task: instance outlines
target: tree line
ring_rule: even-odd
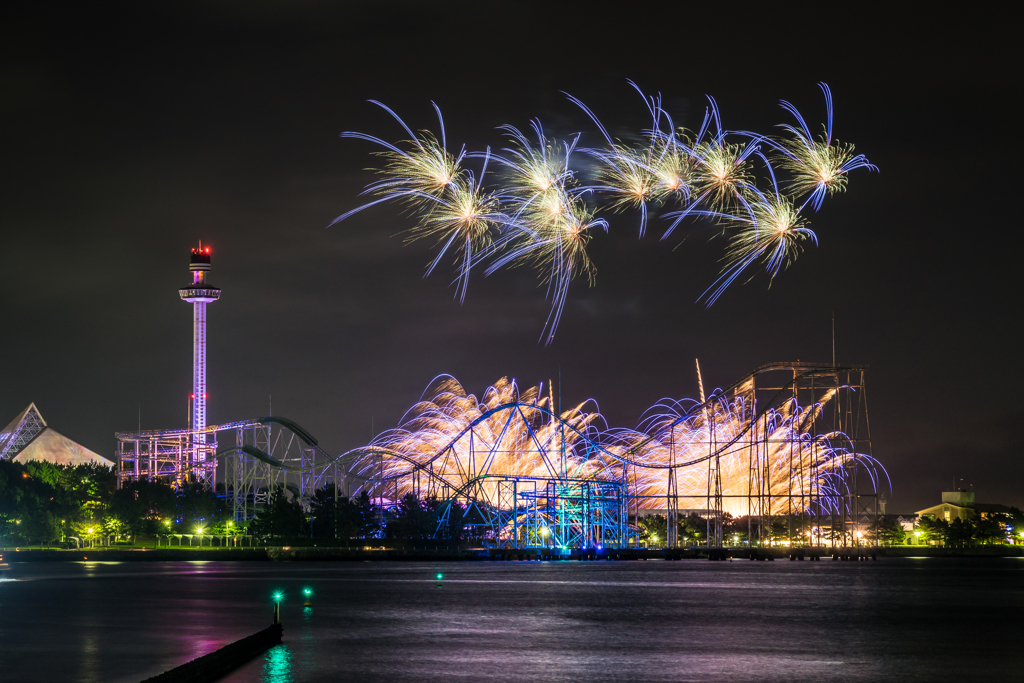
[[[975,517],[964,519],[957,518],[950,521],[925,517],[920,520],[917,528],[920,532],[921,540],[925,542],[936,542],[945,546],[958,547],[1005,542],[1008,532],[1020,538],[1018,530],[1024,531],[1024,513],[1015,508],[1011,508],[1011,513],[991,515],[983,519]]]
[[[466,530],[469,520],[466,508],[456,502],[448,506],[436,498],[419,499],[409,494],[386,512],[364,492],[352,498],[339,495],[332,483],[314,492],[306,509],[292,492],[282,486],[266,492],[267,498],[251,520],[235,522],[229,492],[221,484],[215,489],[195,483],[176,485],[160,480],[136,480],[119,489],[114,469],[98,465],[63,466],[41,461],[22,463],[0,460],[0,546],[72,544],[109,537],[127,540],[170,534],[238,535],[295,540],[310,539],[347,545],[380,539],[458,544],[474,540]]]
[[[61,466],[46,462],[17,463],[0,460],[0,546],[69,543],[112,537],[130,540],[164,534],[252,535],[257,538],[348,545],[385,540],[429,544],[483,544],[480,513],[461,504],[407,494],[385,511],[364,492],[354,497],[344,497],[331,483],[314,492],[306,507],[283,485],[265,493],[267,497],[253,519],[236,523],[229,499],[231,491],[190,483],[174,486],[165,481],[137,480],[118,488],[114,469],[97,465]],[[1014,508],[1010,514],[948,521],[924,517],[909,534],[892,516],[881,516],[862,532],[860,543],[898,545],[908,542],[937,543],[947,546],[1005,543],[1009,534],[1024,542],[1024,513]],[[748,545],[750,530],[754,540],[765,538],[776,544],[786,541],[847,542],[836,530],[812,527],[813,519],[804,515],[777,516],[767,520],[723,514],[723,540],[726,545]],[[655,514],[630,519],[641,541],[651,546],[662,546],[668,541],[666,516]],[[677,539],[680,545],[706,545],[709,521],[695,512],[678,520]]]
[[[129,537],[162,533],[192,533],[199,528],[211,533],[224,532],[230,519],[228,504],[216,492],[197,484],[186,484],[175,488],[165,483],[141,480],[119,489],[116,474],[112,468],[99,465],[64,466],[42,461],[22,463],[3,461],[0,465],[0,545],[55,544],[76,538],[86,541],[104,537]]]
[[[859,529],[860,536],[855,543],[877,544],[891,546],[909,543],[934,543],[945,546],[958,547],[989,544],[1006,544],[1011,536],[1018,543],[1024,543],[1024,512],[1012,507],[1010,513],[945,521],[926,516],[919,519],[913,531],[908,531],[892,516],[880,515],[873,522]],[[734,517],[728,513],[723,513],[723,541],[725,545],[746,546],[752,534],[755,544],[758,538],[768,539],[774,544],[790,541],[802,543],[810,538],[827,544],[851,542],[840,530],[827,527],[815,528],[811,517],[804,515],[780,515],[763,521],[757,517]],[[710,531],[708,519],[694,512],[678,520],[677,538],[680,545],[705,545]],[[638,518],[637,525],[641,541],[653,546],[663,545],[667,540],[668,522],[664,515],[654,514]]]

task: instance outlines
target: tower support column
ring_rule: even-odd
[[[201,480],[213,486],[215,482],[216,462],[208,457],[210,448],[205,431],[207,424],[206,410],[208,398],[206,374],[206,304],[218,300],[221,290],[209,284],[206,277],[211,268],[209,247],[200,247],[192,249],[190,268],[194,281],[190,286],[179,289],[180,299],[193,304],[193,386],[191,398],[190,425],[190,464],[193,469],[193,479]]]

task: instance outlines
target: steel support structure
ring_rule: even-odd
[[[200,442],[190,430],[157,431],[120,433],[116,435],[118,440],[116,456],[118,467],[118,477],[120,487],[130,481],[140,479],[162,480],[178,485],[195,482],[212,483],[215,479],[216,460],[214,456],[217,446],[216,436],[205,430]],[[195,447],[198,442],[202,447]]]
[[[682,511],[700,515],[705,536],[700,545],[713,548],[736,544],[736,539],[725,533],[725,520],[745,517],[745,544],[752,546],[845,546],[875,543],[880,482],[872,454],[865,379],[866,366],[840,366],[820,363],[794,362],[764,365],[723,391],[718,391],[668,425],[662,425],[660,434],[670,453],[666,495],[644,495],[631,485],[626,492],[632,523],[649,514],[664,514],[668,528],[666,547],[678,545],[678,527]],[[699,424],[709,425],[706,456],[702,461],[681,464],[676,461],[674,437],[676,425],[688,421]],[[704,468],[700,480],[706,492],[699,497],[679,493],[678,475],[690,473],[692,489],[694,467]],[[720,434],[715,416],[725,413],[739,414],[740,433]],[[804,411],[795,428],[779,428],[797,407]],[[723,480],[723,461],[730,460],[732,477],[727,486]],[[824,464],[834,476],[822,477]],[[745,475],[736,477],[737,460]],[[640,544],[636,534],[631,543]]]
[[[177,486],[187,483],[203,483],[211,486],[217,480],[215,469],[221,468],[223,485],[218,488],[230,503],[235,521],[240,522],[250,519],[267,503],[273,490],[283,487],[307,509],[314,491],[330,484],[343,485],[346,474],[338,460],[316,446],[305,443],[300,435],[267,418],[209,426],[199,435],[192,430],[167,430],[116,433],[119,487],[138,479],[161,480]],[[229,444],[233,436],[234,445],[218,450],[218,434],[227,435]],[[203,444],[200,451],[195,448],[196,443]],[[251,447],[247,453],[242,447]]]

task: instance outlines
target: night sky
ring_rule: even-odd
[[[333,453],[356,447],[395,423],[437,374],[451,373],[476,395],[504,375],[526,386],[561,376],[565,403],[594,397],[611,425],[630,426],[659,398],[696,396],[695,357],[701,361],[705,384],[726,387],[760,364],[782,360],[830,360],[833,310],[838,362],[867,364],[873,450],[893,478],[892,512],[912,511],[934,503],[955,478],[976,489],[978,501],[1024,506],[1024,464],[1018,432],[1024,422],[1018,335],[1020,304],[1019,129],[1011,130],[1020,53],[994,16],[936,16],[844,5],[844,15],[744,13],[727,5],[621,3],[617,8],[449,3],[293,3],[61,5],[6,17],[0,28],[0,114],[3,244],[0,427],[33,400],[52,427],[103,455],[113,456],[117,430],[146,429],[185,427],[191,382],[192,310],[175,291],[189,281],[188,250],[201,239],[213,249],[212,281],[224,294],[209,310],[209,421],[215,423],[266,415],[271,394],[274,412],[304,425]],[[627,78],[664,97],[678,124],[699,127],[706,93],[718,99],[727,128],[767,132],[787,119],[777,100],[793,101],[817,130],[825,115],[818,80],[833,88],[836,137],[855,143],[882,172],[853,174],[848,193],[832,198],[811,221],[820,241],[769,287],[764,275],[731,290],[710,309],[696,300],[717,275],[723,243],[705,239],[710,228],[693,225],[662,244],[658,221],[641,241],[635,214],[611,215],[612,231],[591,241],[597,285],[574,284],[555,343],[537,344],[549,307],[529,270],[474,276],[465,305],[454,301],[449,268],[422,280],[432,245],[403,245],[407,220],[395,207],[381,206],[327,230],[332,219],[357,205],[373,147],[337,135],[351,129],[399,141],[403,133],[369,98],[389,103],[414,128],[434,127],[431,99],[444,110],[449,140],[475,149],[502,143],[496,126],[540,117],[554,134],[595,131],[560,91],[582,98],[616,132],[642,129],[648,116]]]

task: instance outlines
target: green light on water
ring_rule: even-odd
[[[291,651],[287,645],[279,645],[268,650],[264,660],[262,681],[285,682],[293,680],[292,660],[293,656]]]
[[[306,596],[310,596],[312,594],[312,590],[309,588],[305,588],[304,591],[303,591]]]
[[[441,580],[443,579],[443,575],[442,573],[438,573],[436,576],[437,580]]]

